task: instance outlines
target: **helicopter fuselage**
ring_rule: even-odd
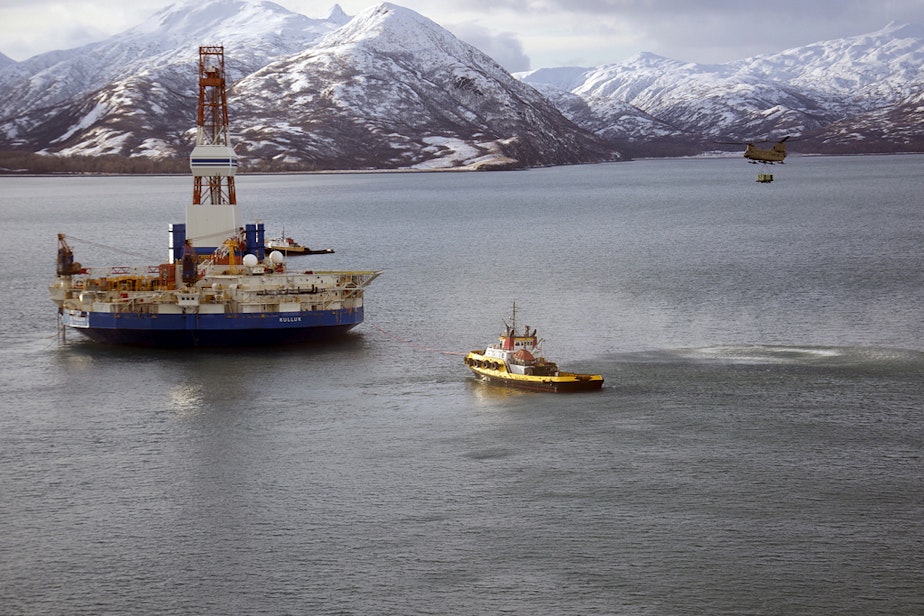
[[[747,144],[745,151],[743,155],[749,162],[771,164],[778,163],[782,164],[786,156],[786,150],[784,142],[779,142],[771,148],[767,149],[756,148],[753,144]]]

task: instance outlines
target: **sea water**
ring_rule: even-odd
[[[648,161],[493,173],[241,175],[237,193],[246,217],[334,255],[290,258],[289,266],[300,269],[383,269],[366,294],[366,322],[335,343],[283,349],[155,351],[98,346],[70,331],[62,342],[46,287],[54,277],[56,233],[65,232],[83,266],[141,265],[166,259],[168,223],[181,222],[193,188],[189,177],[0,177],[0,258],[0,613],[340,614],[919,614],[924,612],[924,220],[922,155],[845,158],[791,157],[769,185],[755,182],[758,169],[737,159]],[[516,392],[475,382],[459,355],[495,341],[516,301],[518,323],[537,328],[547,357],[569,370],[601,372],[607,381],[601,392],[569,395]]]

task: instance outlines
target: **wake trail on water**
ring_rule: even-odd
[[[893,368],[901,367],[924,371],[924,352],[906,349],[892,348],[783,345],[720,345],[705,347],[648,351],[618,354],[612,358],[624,363],[682,363],[744,365],[788,365],[795,366]]]

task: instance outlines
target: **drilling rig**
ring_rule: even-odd
[[[186,223],[170,224],[167,262],[137,267],[86,268],[74,260],[74,254],[64,234],[59,234],[56,278],[49,288],[50,298],[57,305],[62,329],[71,327],[97,342],[153,347],[227,347],[288,344],[322,340],[340,335],[364,321],[364,288],[379,275],[379,271],[292,271],[286,268],[285,256],[276,250],[267,255],[263,222],[242,224],[234,183],[238,160],[229,140],[227,88],[223,46],[200,46],[196,144],[189,158],[194,188],[192,202],[186,205]]]

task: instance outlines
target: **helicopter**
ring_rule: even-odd
[[[758,148],[752,143],[745,143],[746,147],[743,155],[747,160],[748,163],[755,164],[771,165],[775,163],[784,164],[784,160],[787,154],[785,142],[791,137],[786,136],[769,148]],[[757,182],[762,183],[771,183],[774,179],[774,175],[764,172],[758,174]],[[728,144],[740,144],[740,142],[718,142]]]
[[[759,163],[770,164],[778,163],[782,165],[787,154],[785,143],[790,137],[786,136],[770,148],[766,149],[757,148],[751,143],[746,144],[746,148],[743,156],[748,159],[749,163],[755,164]]]
[[[730,142],[718,142],[726,144],[742,144],[746,146],[743,156],[752,164],[762,163],[763,164],[773,164],[778,163],[782,165],[787,154],[785,143],[791,136],[786,136],[769,148],[757,148],[754,143]]]

